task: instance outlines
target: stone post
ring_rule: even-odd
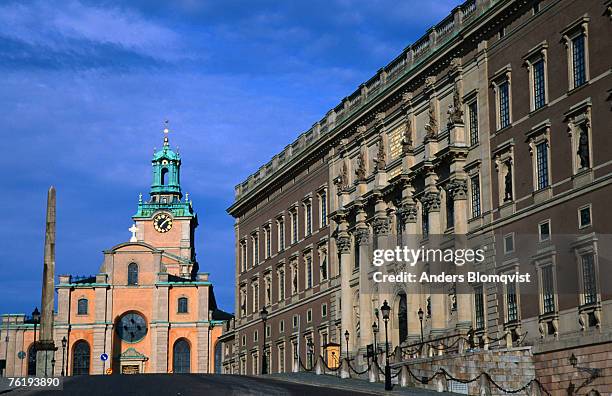
[[[372,281],[370,277],[371,262],[370,257],[370,232],[366,222],[366,214],[364,208],[365,203],[359,199],[356,203],[357,211],[355,238],[355,243],[358,243],[359,253],[359,300],[360,312],[361,334],[361,345],[358,346],[365,349],[367,345],[373,343],[373,335],[371,326],[372,322],[372,309],[371,305],[372,289]]]
[[[36,376],[41,377],[52,376],[52,362],[56,348],[54,344],[53,335],[54,284],[55,256],[56,216],[56,193],[55,189],[52,185],[48,191],[47,209],[46,218],[46,228],[44,254],[44,261],[42,289],[40,336],[36,346],[37,350],[36,359]]]
[[[346,214],[342,208],[336,216],[338,225],[337,231],[336,242],[337,251],[340,255],[341,277],[341,321],[340,342],[344,343],[344,333],[347,329],[352,336],[349,340],[353,342],[354,338],[351,313],[352,313],[350,279],[352,271],[350,259],[351,245],[351,240],[347,230],[348,224],[346,218]],[[349,351],[342,347],[343,352],[342,357],[347,357]]]

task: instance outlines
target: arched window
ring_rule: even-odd
[[[166,168],[162,168],[161,173],[161,185],[166,185],[167,183],[168,169]]]
[[[188,341],[184,339],[179,339],[174,343],[173,354],[173,373],[190,373],[190,347]]]
[[[86,298],[82,298],[78,300],[77,307],[77,314],[80,315],[87,315],[88,313],[88,301]]]
[[[79,340],[75,345],[73,351],[73,360],[72,375],[88,375],[90,368],[90,347],[88,343],[83,340]]]
[[[35,376],[36,374],[36,352],[35,347],[33,342],[29,347],[28,352],[28,356],[27,375],[30,376]]]
[[[399,327],[399,341],[400,343],[404,342],[407,338],[407,330],[408,325],[407,320],[407,299],[406,294],[402,292],[399,295],[398,323]]]
[[[186,297],[180,297],[178,300],[178,313],[187,313],[188,311],[188,298]]]
[[[138,265],[135,263],[130,263],[128,266],[128,285],[137,285],[138,283]]]

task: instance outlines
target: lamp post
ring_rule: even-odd
[[[264,306],[260,313],[260,317],[261,317],[263,323],[262,344],[262,375],[267,373],[267,362],[265,350],[266,325],[267,318],[268,312]]]
[[[34,324],[34,351],[38,350],[37,349],[36,344],[36,340],[37,324],[39,323],[40,319],[40,313],[37,307],[36,306],[34,310],[32,313],[32,317]]]
[[[55,357],[52,357],[51,363],[52,369],[52,376],[55,376],[54,371],[55,364],[56,362]]]
[[[378,326],[376,322],[373,322],[372,327],[372,329],[374,337],[374,344],[375,358],[377,362],[378,349],[377,344],[377,335],[379,331],[379,330]]]
[[[581,367],[577,366],[578,360],[576,356],[572,353],[569,359],[571,366],[578,370],[587,373],[591,376],[585,380],[581,385],[577,387],[571,382],[570,383],[567,390],[568,395],[572,395],[577,394],[579,390],[601,376],[602,369],[598,368],[593,368]]]
[[[385,300],[381,308],[383,318],[385,325],[385,339],[386,351],[385,374],[385,390],[392,390],[391,377],[391,371],[389,363],[389,356],[388,333],[388,324],[390,311],[391,309],[386,300]]]
[[[349,340],[350,334],[348,330],[346,330],[344,334],[346,342],[346,349],[347,361],[349,358]]]
[[[65,374],[64,367],[65,369],[65,352],[67,344],[67,338],[64,336],[61,341],[62,347],[62,363],[61,376],[64,376]]]
[[[420,307],[417,313],[418,313],[418,317],[420,322],[420,330],[421,338],[421,342],[422,344],[424,340],[423,335],[423,321],[424,313],[421,307]]]

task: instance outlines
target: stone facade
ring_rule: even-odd
[[[57,284],[57,311],[54,316],[53,336],[56,348],[54,371],[56,375],[139,373],[159,373],[184,372],[209,373],[214,371],[214,351],[220,347],[216,340],[221,333],[221,327],[231,316],[218,310],[208,273],[200,272],[198,263],[195,259],[194,240],[198,220],[191,201],[183,197],[179,180],[181,158],[171,149],[166,135],[163,148],[155,153],[153,160],[153,182],[149,200],[139,199],[129,242],[121,243],[104,251],[104,259],[97,274],[86,278],[60,274]],[[36,321],[23,315],[3,315],[1,326],[4,341],[0,347],[0,356],[6,357],[5,375],[33,375],[34,362],[28,360],[28,353],[32,350],[36,336]],[[103,353],[109,357],[107,361],[100,360]],[[217,361],[221,363],[219,350]],[[67,345],[61,346],[64,338]]]
[[[226,372],[251,374],[260,371],[260,350],[266,350],[273,372],[296,369],[294,355],[306,361],[308,340],[314,340],[314,354],[327,358],[329,349],[363,363],[367,344],[381,343],[381,334],[373,333],[372,322],[382,325],[379,308],[386,299],[392,307],[389,329],[391,349],[420,341],[419,309],[424,310],[423,332],[426,339],[454,336],[472,336],[477,346],[500,350],[528,345],[537,378],[545,376],[542,363],[566,355],[584,356],[587,347],[612,341],[609,275],[599,267],[611,257],[605,229],[611,217],[605,202],[610,193],[610,94],[612,54],[608,38],[612,33],[609,1],[529,0],[468,0],[408,48],[285,149],[236,188],[236,202],[227,210],[236,220],[236,323],[223,337],[232,347],[227,349]],[[476,269],[487,274],[502,274],[513,271],[532,272],[535,281],[512,292],[498,284],[446,284],[437,289],[419,284],[374,284],[371,257],[373,249],[398,246],[458,247],[464,242],[486,247],[485,260]],[[314,270],[312,283],[305,282],[311,253],[319,270],[316,251],[325,246],[327,280]],[[264,339],[253,335],[264,330],[258,313],[265,305],[272,333]],[[541,383],[555,393],[562,394],[559,378],[549,377]],[[325,190],[327,221],[321,226],[318,198]],[[290,234],[293,216],[297,216],[298,236],[294,242]],[[590,386],[602,393],[607,383],[599,377]],[[279,219],[284,219],[284,244],[279,248]],[[292,268],[297,268],[297,294],[293,287]],[[610,375],[602,360],[591,364]],[[268,301],[266,280],[269,275],[272,300]],[[303,325],[310,309],[313,313],[311,325]],[[383,270],[401,273],[401,265]],[[327,307],[327,317],[318,313],[324,303]],[[418,263],[416,270],[428,270],[426,263]],[[526,382],[531,381],[529,369],[522,374]],[[295,355],[290,347],[301,340]],[[291,326],[296,316],[301,326]],[[284,365],[274,364],[284,355]],[[310,215],[313,226],[305,229]]]

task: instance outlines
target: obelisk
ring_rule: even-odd
[[[39,342],[37,342],[36,377],[48,377],[53,376],[53,367],[55,348],[53,337],[54,284],[55,260],[56,215],[56,193],[55,189],[52,185],[48,191],[47,209],[46,216],[46,228],[44,252],[44,264],[42,286],[42,290],[40,334]]]

